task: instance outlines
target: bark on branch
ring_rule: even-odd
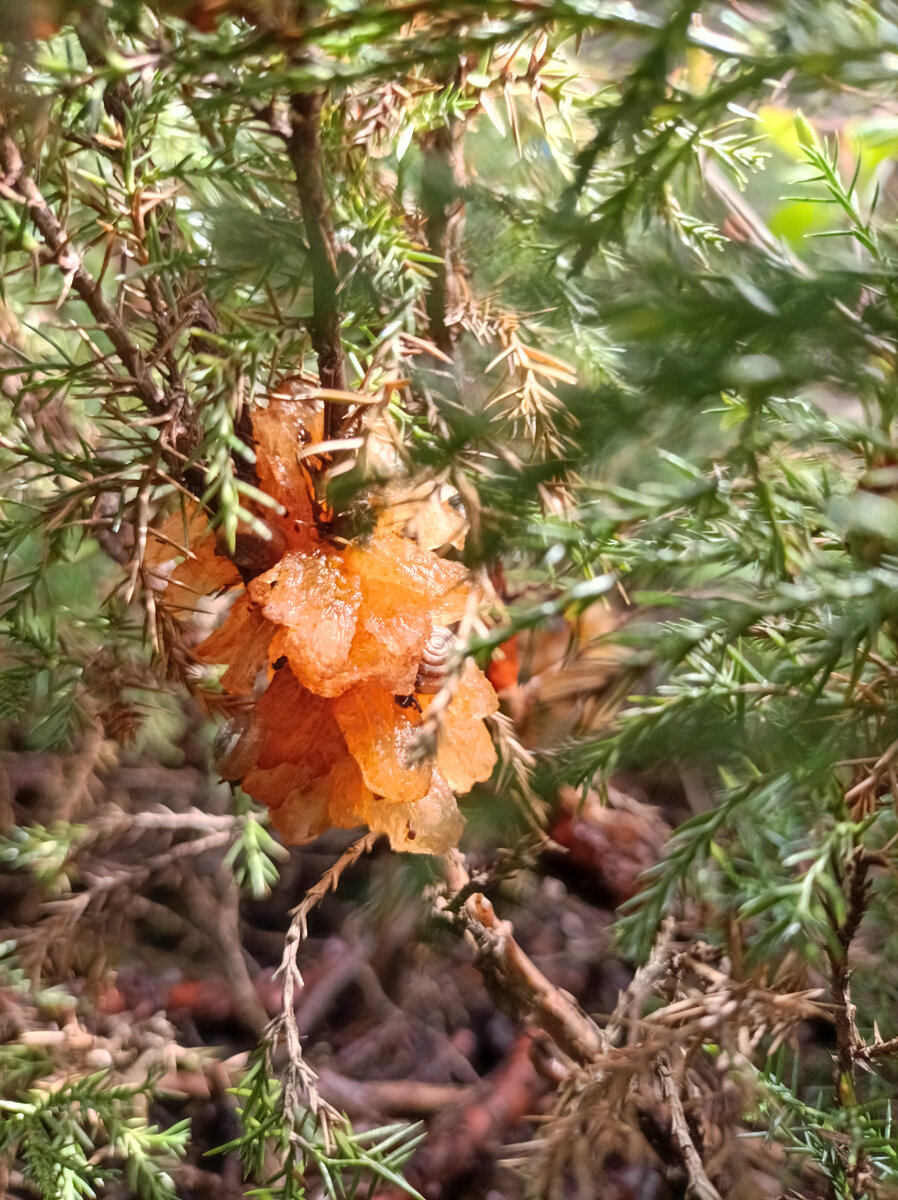
[[[829,974],[836,1038],[836,1052],[834,1068],[834,1081],[837,1095],[842,1103],[851,1106],[855,1104],[856,1063],[863,1056],[864,1044],[857,1027],[851,993],[850,947],[863,919],[869,902],[867,879],[872,860],[860,850],[856,850],[847,866],[843,887],[846,897],[847,912],[843,922],[839,924],[832,918],[838,947],[829,950]]]
[[[721,1200],[721,1194],[712,1183],[705,1171],[700,1153],[693,1140],[677,1085],[672,1075],[670,1062],[667,1056],[662,1056],[657,1065],[656,1070],[662,1085],[662,1090],[669,1107],[673,1138],[688,1174],[690,1191],[696,1200]]]
[[[317,357],[320,387],[327,389],[346,391],[344,363],[340,332],[341,317],[338,302],[338,277],[334,234],[324,177],[320,136],[320,121],[323,93],[296,93],[291,99],[288,152],[296,177],[296,183],[309,250],[313,284],[313,309],[309,324],[312,345]],[[325,439],[333,438],[338,434],[339,406],[326,404]]]
[[[424,162],[422,185],[422,205],[426,220],[427,241],[431,252],[442,260],[435,267],[433,280],[426,299],[426,308],[431,340],[444,355],[451,356],[454,342],[454,322],[461,303],[463,283],[461,271],[460,254],[464,225],[464,161],[462,149],[464,126],[460,121],[452,121],[427,135],[423,142]]]
[[[569,1059],[581,1066],[591,1064],[606,1047],[605,1038],[598,1026],[586,1015],[573,998],[553,985],[524,952],[514,938],[511,924],[498,918],[489,900],[479,892],[468,896],[455,912],[455,920],[462,926],[476,950],[479,970],[498,1005],[515,1019],[529,1022],[543,1030]],[[445,859],[445,876],[450,894],[462,892],[469,887],[470,879],[460,856],[456,852]]]
[[[123,381],[143,403],[150,414],[169,418],[167,460],[197,496],[203,493],[203,480],[199,472],[182,472],[183,463],[196,446],[198,439],[195,423],[186,408],[186,396],[181,388],[164,388],[155,376],[152,367],[137,344],[131,337],[123,320],[107,302],[98,283],[84,266],[81,256],[66,230],[32,178],[25,169],[21,153],[10,135],[0,126],[0,195],[14,203],[24,206],[63,276],[65,292],[73,289],[87,307],[99,327],[109,340],[128,377]]]
[[[20,152],[9,135],[4,132],[0,137],[0,166],[4,175],[0,184],[0,193],[13,202],[24,204],[43,239],[68,283],[86,304],[97,323],[110,340],[118,357],[128,372],[135,391],[153,415],[163,415],[169,411],[170,403],[162,387],[155,379],[141,351],[129,336],[123,322],[107,303],[95,281],[84,267],[80,255],[63,227],[34,182],[25,171]]]

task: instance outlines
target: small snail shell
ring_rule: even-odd
[[[254,767],[261,747],[262,735],[259,721],[255,713],[250,712],[237,715],[224,722],[215,736],[212,752],[214,766],[222,779],[228,782],[235,782],[245,777]]]
[[[444,626],[434,625],[423,649],[415,683],[415,692],[427,695],[433,695],[439,691],[447,677],[449,664],[455,648],[455,636],[450,629]]]

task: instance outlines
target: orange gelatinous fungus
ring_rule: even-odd
[[[312,556],[299,551],[289,551],[274,568],[253,580],[248,587],[250,595],[260,606],[265,617],[283,627],[277,641],[277,653],[286,655],[294,674],[309,690],[321,695],[334,695],[341,689],[333,684],[334,676],[345,669],[355,632],[357,612],[361,604],[361,590],[358,579],[346,571],[338,554]]]
[[[209,595],[241,583],[239,571],[230,560],[219,553],[204,509],[198,505],[191,505],[184,514],[179,509],[168,515],[149,537],[144,557],[144,567],[156,571],[170,563],[177,563],[168,575],[169,583],[200,595]]]
[[[496,752],[483,718],[498,710],[498,699],[489,681],[472,661],[467,660],[454,693],[438,729],[436,762],[449,785],[457,792],[467,793],[475,783],[489,779],[496,762]],[[432,702],[432,698],[422,696],[419,700],[425,712]]]
[[[464,665],[458,685],[449,708],[459,716],[474,719],[480,719],[493,714],[499,708],[499,702],[494,689],[485,675],[469,658]]]
[[[458,590],[466,590],[467,570],[462,564],[443,559],[389,529],[375,529],[373,533],[346,548],[345,557],[347,567],[366,581],[391,584],[433,602],[439,602]]]
[[[418,745],[422,716],[416,709],[399,707],[392,694],[372,683],[362,683],[333,700],[334,712],[350,751],[359,764],[366,783],[373,793],[399,803],[415,802],[425,796],[431,786],[432,764],[430,758],[420,756]]]
[[[271,824],[286,845],[296,845],[309,841],[332,826],[329,802],[329,788],[320,786],[321,781],[317,780],[303,788],[293,788],[279,806],[271,809]]]
[[[448,712],[439,731],[437,745],[437,764],[451,787],[461,794],[467,793],[475,783],[484,781],[490,778],[497,759],[496,752],[488,730],[482,720],[458,717]]]
[[[278,520],[291,548],[312,550],[318,539],[315,517],[316,510],[313,481],[309,469],[298,460],[297,451],[304,443],[318,441],[323,437],[323,415],[320,404],[316,407],[312,401],[272,396],[266,408],[254,407],[252,419],[260,487],[283,507],[285,515]]]
[[[501,654],[493,658],[486,672],[490,682],[497,692],[501,692],[518,684],[520,669],[520,653],[518,636],[514,635],[499,647]]]
[[[270,643],[278,627],[264,617],[260,609],[246,594],[235,600],[224,622],[196,648],[195,654],[200,661],[212,664],[226,662],[228,666],[220,681],[225,690],[231,694],[240,695],[252,693],[259,671],[268,663]]]
[[[466,517],[457,494],[451,487],[436,488],[431,482],[416,488],[386,489],[379,499],[384,506],[380,525],[402,533],[427,551],[451,546],[459,550],[464,548]]]
[[[360,626],[354,637],[345,671],[333,679],[332,684],[335,694],[340,694],[359,683],[369,682],[377,684],[392,694],[410,694],[414,689],[414,680],[417,660],[411,653],[406,655],[389,651],[375,634]]]
[[[386,834],[394,850],[419,853],[442,854],[457,845],[464,826],[464,820],[459,811],[455,795],[446,780],[438,770],[433,770],[430,790],[415,803],[395,803],[372,795],[362,814],[362,820],[372,831]]]
[[[246,793],[273,810],[281,806],[290,794],[298,791],[296,765],[290,762],[283,762],[277,766],[266,769],[255,766],[242,778],[241,787]]]
[[[304,842],[331,828],[367,824],[372,831],[386,834],[396,850],[440,854],[457,843],[464,823],[455,796],[490,776],[497,758],[484,721],[499,705],[492,685],[471,661],[465,662],[446,710],[428,724],[436,745],[421,740],[432,696],[420,694],[422,660],[434,627],[460,621],[468,605],[469,575],[463,564],[440,557],[430,546],[460,527],[455,512],[440,499],[419,523],[423,545],[401,535],[396,515],[387,510],[373,533],[339,545],[329,539],[307,460],[298,453],[322,438],[321,403],[297,396],[289,380],[252,416],[259,486],[278,506],[264,510],[249,503],[272,536],[250,526],[231,554],[240,564],[240,572],[210,531],[205,513],[199,506],[167,518],[151,538],[145,559],[151,570],[176,562],[171,579],[205,593],[233,586],[242,588],[221,625],[196,648],[199,662],[227,664],[220,683],[230,695],[247,697],[245,708],[222,729],[215,755],[225,776],[272,810],[272,824],[287,844]]]
[[[414,689],[414,682],[423,648],[431,627],[431,619],[425,602],[415,603],[415,597],[395,586],[375,581],[362,580],[362,601],[358,614],[356,631],[349,657],[349,671],[345,691],[353,682],[374,681],[395,694],[410,694]]]
[[[286,844],[297,844],[316,836],[331,827],[350,828],[367,823],[366,816],[372,797],[356,761],[348,756],[336,762],[327,774],[316,778],[306,788],[295,788],[272,814],[272,824]]]
[[[347,745],[329,702],[305,689],[294,677],[287,665],[277,672],[266,692],[257,700],[256,711],[262,726],[262,742],[256,766],[267,770],[286,762],[294,765],[295,786],[299,786],[328,771],[339,758],[348,755]]]
[[[214,540],[210,539],[191,552],[191,557],[175,568],[170,577],[171,583],[199,596],[210,595],[227,589],[236,585],[240,581],[239,572],[229,560],[216,555]]]
[[[199,541],[208,534],[208,521],[205,511],[197,504],[186,505],[184,512],[179,508],[171,512],[148,533],[143,562],[146,567],[154,569],[186,557],[192,545]]]

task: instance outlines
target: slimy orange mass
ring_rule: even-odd
[[[160,566],[187,537],[189,553],[171,573],[168,585],[206,594],[226,589],[235,594],[226,618],[195,650],[200,663],[225,666],[220,683],[228,696],[246,700],[221,732],[216,756],[221,773],[271,810],[272,823],[286,844],[302,844],[331,827],[365,826],[387,835],[394,849],[440,854],[456,844],[464,824],[455,798],[490,776],[497,757],[483,719],[499,708],[493,686],[470,659],[448,683],[452,698],[434,708],[435,695],[416,692],[425,649],[435,627],[450,626],[463,615],[469,589],[467,568],[436,554],[432,546],[402,535],[384,516],[372,532],[337,545],[318,524],[312,479],[297,453],[317,430],[309,401],[280,398],[253,412],[259,485],[279,507],[264,518],[272,534],[257,562],[275,558],[265,570],[246,570],[246,552],[224,556],[201,509],[194,509],[185,523],[180,511],[164,521],[147,553],[147,566]]]

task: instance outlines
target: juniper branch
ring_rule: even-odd
[[[82,260],[69,235],[52,210],[34,181],[25,171],[21,153],[7,132],[0,135],[0,164],[4,172],[0,187],[0,194],[16,203],[24,204],[63,275],[84,302],[113,345],[118,357],[129,373],[135,391],[153,415],[173,415],[171,399],[154,378],[142,352],[130,337],[122,321],[107,303],[96,282],[84,267]]]
[[[464,223],[464,201],[460,193],[464,168],[462,153],[463,122],[449,117],[446,124],[427,134],[423,142],[424,156],[422,191],[422,205],[426,218],[427,239],[431,253],[441,260],[435,267],[434,278],[426,300],[430,337],[439,350],[448,357],[453,348],[452,313],[458,302],[459,253]]]
[[[476,948],[478,966],[497,1005],[517,1020],[531,1021],[549,1035],[563,1053],[576,1063],[586,1065],[593,1062],[605,1048],[605,1036],[573,999],[552,984],[525,953],[515,939],[510,922],[500,920],[489,900],[481,892],[468,896],[454,918]],[[468,887],[470,880],[461,856],[457,853],[444,857],[444,871],[449,894],[460,892]]]
[[[340,328],[341,320],[338,298],[339,279],[333,228],[324,176],[320,131],[321,113],[324,97],[322,92],[296,93],[291,99],[288,153],[295,172],[297,190],[309,247],[313,286],[313,311],[309,323],[309,331],[318,362],[320,387],[333,390],[346,390],[346,382]],[[339,406],[329,403],[325,407],[325,440],[338,434]]]
[[[829,949],[829,970],[836,1036],[836,1051],[835,1074],[836,1095],[841,1103],[851,1105],[856,1104],[855,1087],[856,1068],[864,1045],[855,1020],[855,1008],[851,997],[849,953],[851,943],[859,928],[869,902],[867,876],[873,860],[858,847],[849,862],[843,886],[847,903],[847,914],[844,920],[835,930],[837,945]]]
[[[298,950],[307,933],[306,923],[309,912],[336,886],[344,871],[372,848],[378,835],[366,834],[351,845],[308,892],[301,903],[291,913],[291,922],[285,941],[285,946],[278,972],[282,978],[282,1005],[280,1014],[272,1021],[265,1033],[264,1043],[269,1050],[276,1045],[279,1038],[284,1037],[288,1060],[284,1072],[284,1112],[288,1120],[294,1120],[304,1104],[313,1113],[326,1144],[330,1145],[330,1128],[343,1124],[340,1114],[320,1096],[317,1087],[317,1073],[305,1062],[295,1010],[295,992],[304,986],[298,963]]]
[[[661,1082],[662,1090],[669,1107],[673,1137],[686,1169],[689,1178],[690,1190],[697,1200],[721,1200],[720,1194],[708,1177],[703,1166],[701,1156],[693,1140],[685,1114],[678,1088],[672,1076],[670,1061],[665,1054],[658,1062],[656,1072]]]
[[[889,1057],[898,1053],[898,1035],[885,1041],[877,1042],[859,1048],[856,1055],[858,1061],[868,1062],[876,1059]]]

